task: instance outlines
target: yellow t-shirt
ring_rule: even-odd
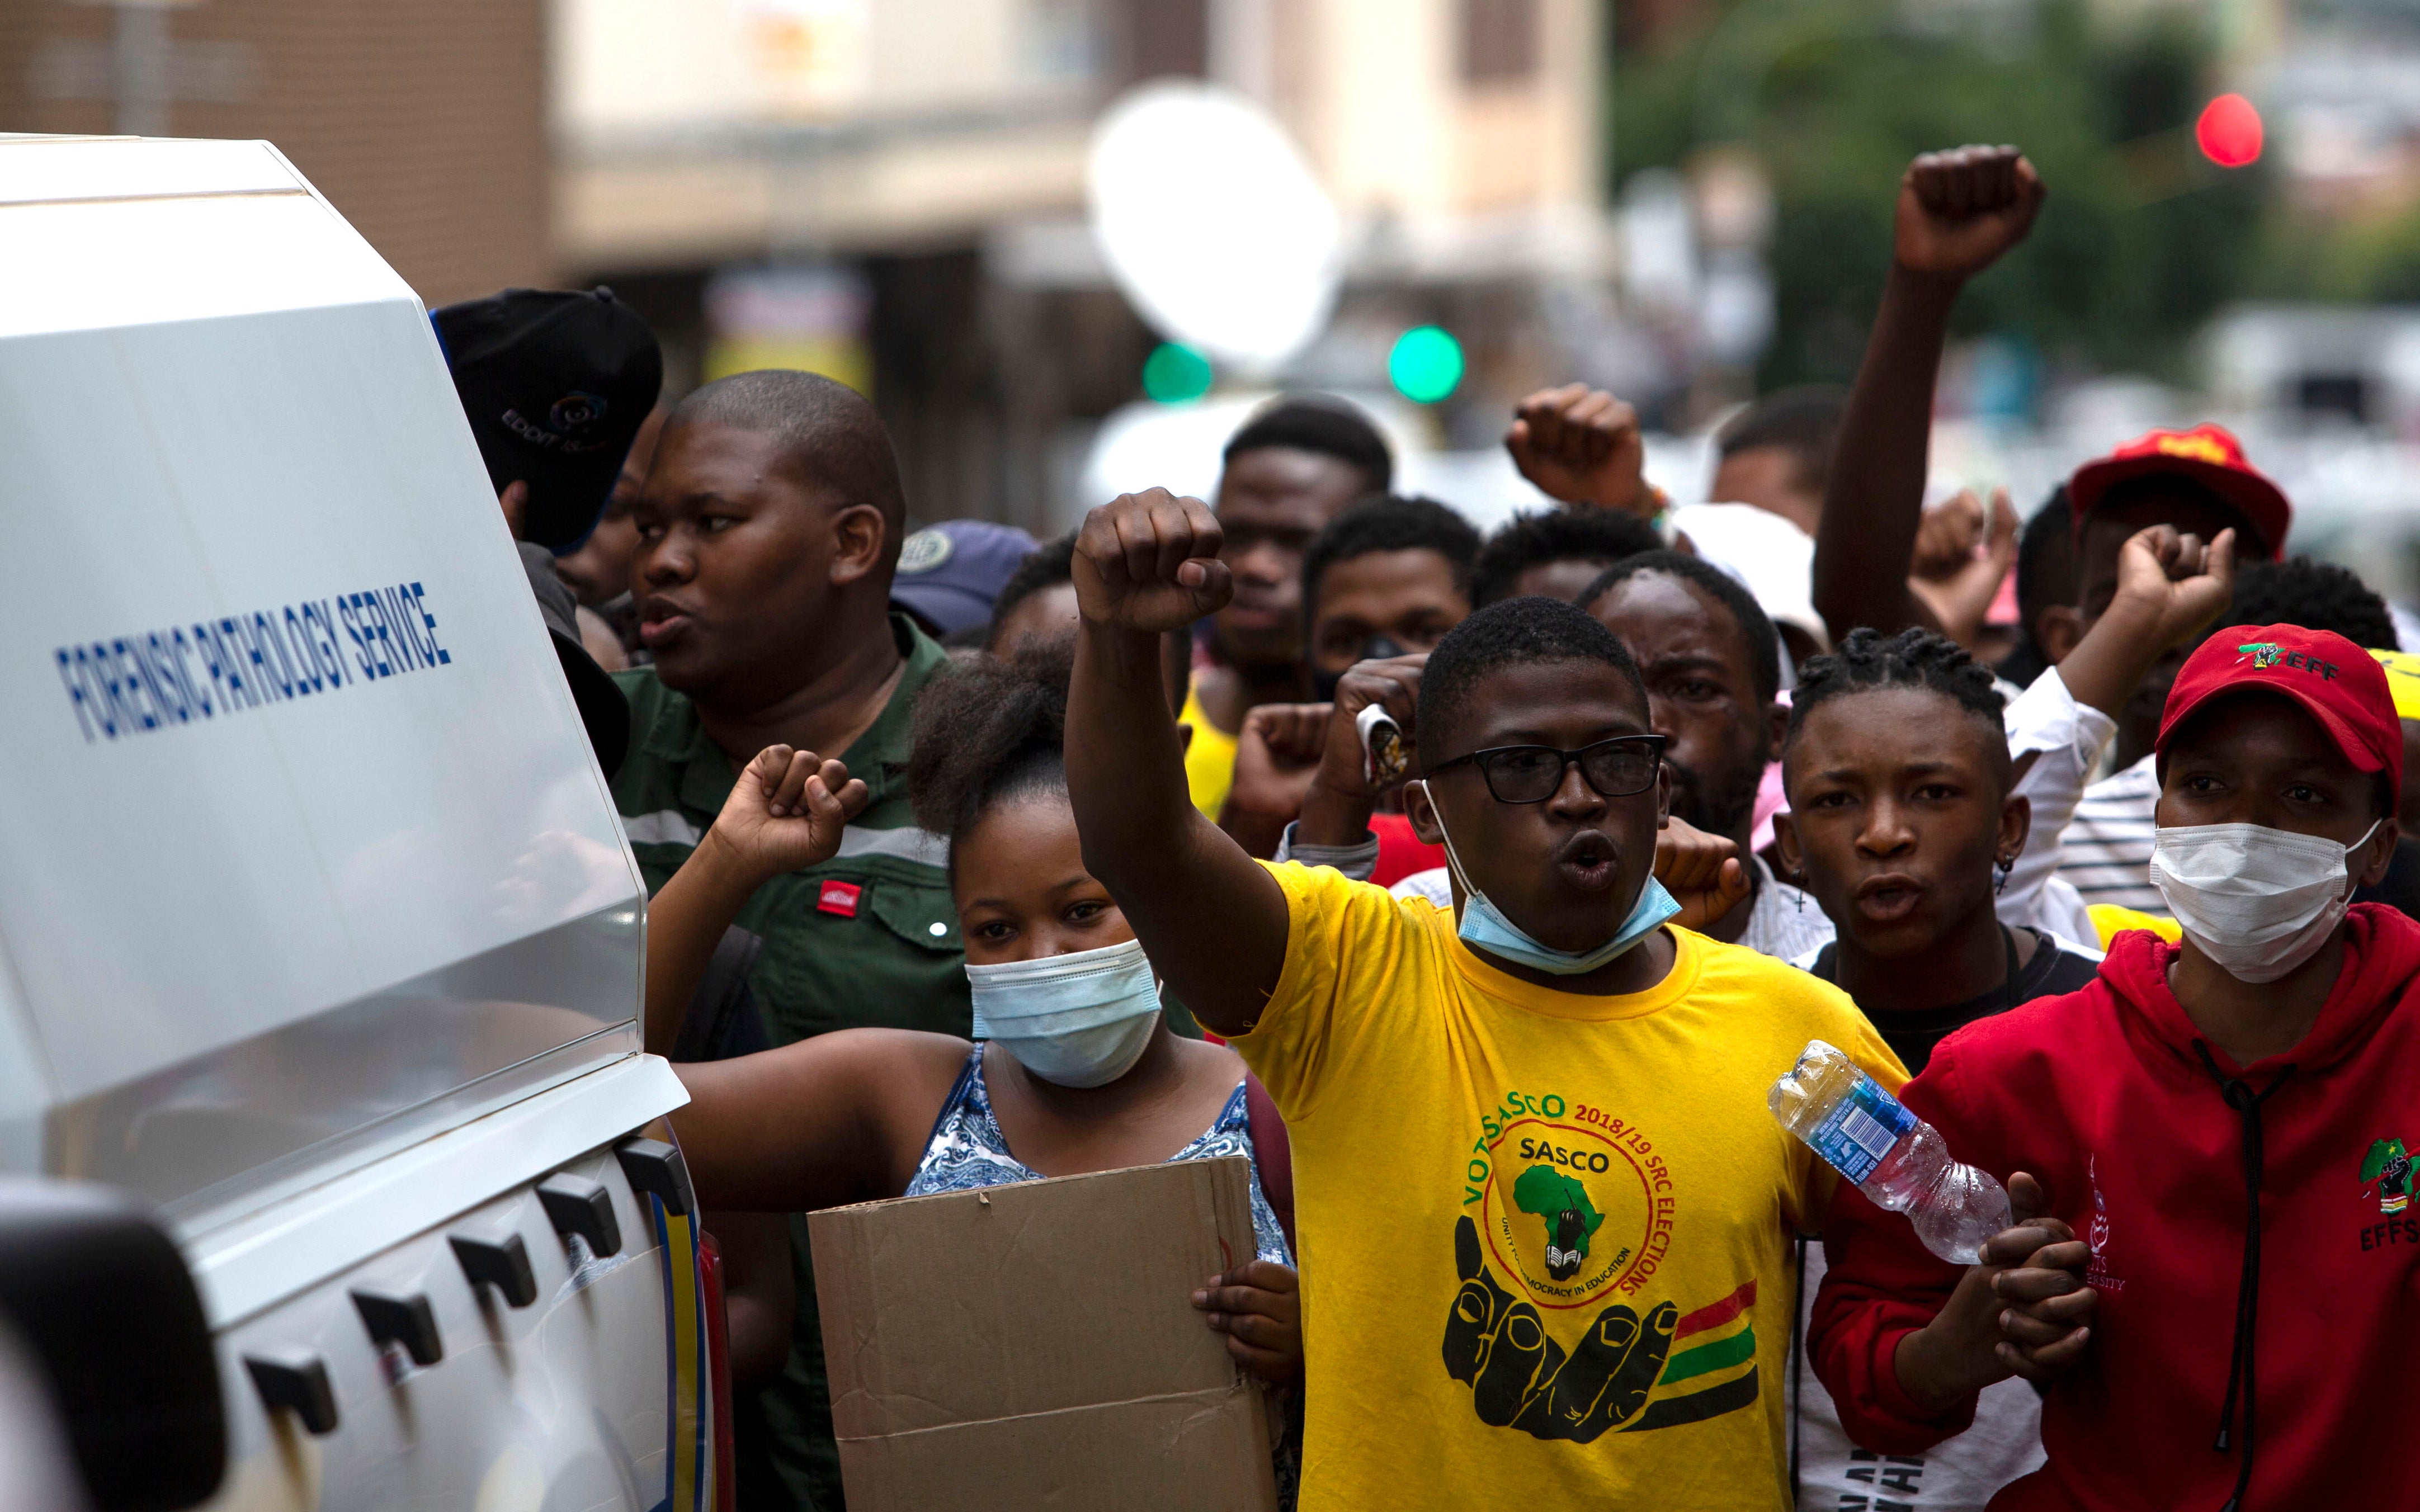
[[[1255,1029],[1232,1042],[1270,1090],[1291,1131],[1308,1376],[1302,1512],[1491,1506],[1773,1509],[1788,1502],[1783,1393],[1793,1306],[1790,1234],[1818,1228],[1832,1190],[1831,1171],[1769,1116],[1764,1096],[1812,1038],[1831,1041],[1895,1089],[1906,1072],[1847,995],[1807,973],[1678,928],[1674,968],[1653,990],[1615,998],[1552,992],[1498,971],[1456,939],[1453,915],[1322,869],[1273,865],[1291,911],[1286,964]]]
[[[1221,732],[1211,722],[1199,699],[1198,690],[1190,689],[1178,720],[1192,727],[1185,761],[1189,797],[1196,808],[1215,822],[1232,787],[1238,743],[1235,736]]]

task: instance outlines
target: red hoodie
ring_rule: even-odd
[[[2243,1512],[2316,1506],[2420,1507],[2420,1206],[2412,1203],[2420,1119],[2420,924],[2381,904],[2349,913],[2346,965],[2311,1030],[2291,1051],[2240,1069],[2202,1039],[2165,983],[2177,949],[2144,932],[2119,934],[2091,986],[1971,1025],[1946,1041],[1900,1095],[1961,1157],[2003,1178],[2024,1169],[2042,1180],[2054,1211],[2095,1249],[2087,1278],[2102,1293],[2086,1358],[2048,1391],[2040,1427],[2048,1465],[1994,1496],[1993,1510],[2222,1508],[2235,1489],[2246,1443],[2241,1406],[2226,1452],[2216,1451],[2233,1357],[2247,1226],[2246,1124],[2195,1049],[2202,1041],[2221,1072],[2261,1094],[2261,1239],[2253,1337],[2254,1463]],[[1883,1211],[1843,1182],[1826,1226],[1829,1266],[1811,1318],[1808,1354],[1853,1440],[1882,1454],[1918,1453],[1967,1426],[1974,1398],[1946,1416],[1929,1415],[1900,1391],[1892,1363],[1899,1339],[1937,1313],[1962,1272],[1925,1252],[1904,1216]]]

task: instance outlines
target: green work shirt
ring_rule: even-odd
[[[890,625],[908,665],[881,714],[841,757],[872,794],[867,809],[846,826],[838,854],[826,864],[778,877],[760,887],[735,919],[765,941],[751,981],[776,1046],[846,1026],[888,1026],[968,1036],[971,1020],[962,943],[947,880],[947,841],[913,825],[905,779],[914,700],[928,681],[949,664],[946,652],[896,612]],[[677,870],[713,822],[737,779],[731,760],[707,734],[690,700],[663,687],[650,668],[615,674],[632,707],[630,750],[613,785],[615,801],[651,896]]]

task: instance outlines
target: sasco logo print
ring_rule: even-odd
[[[1464,1199],[1453,1240],[1460,1288],[1449,1312],[1443,1355],[1449,1375],[1472,1386],[1474,1410],[1482,1422],[1548,1439],[1590,1442],[1608,1429],[1643,1430],[1694,1422],[1749,1405],[1758,1396],[1752,1279],[1721,1299],[1683,1314],[1679,1301],[1626,1302],[1645,1290],[1669,1251],[1679,1203],[1672,1174],[1650,1139],[1620,1117],[1553,1095],[1511,1094],[1482,1122],[1463,1176]]]
[[[1521,1290],[1544,1307],[1581,1308],[1610,1289],[1633,1292],[1654,1273],[1668,1247],[1677,1200],[1669,1169],[1644,1135],[1599,1109],[1571,1107],[1562,1096],[1512,1093],[1496,1112],[1481,1117],[1481,1131],[1464,1173],[1464,1210],[1472,1213],[1497,1264],[1518,1278]]]

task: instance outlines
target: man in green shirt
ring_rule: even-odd
[[[970,1016],[959,932],[946,880],[947,841],[912,825],[904,783],[912,705],[923,686],[947,664],[945,653],[888,603],[906,513],[895,456],[871,404],[845,386],[813,374],[768,370],[724,378],[694,392],[668,416],[633,517],[640,537],[632,576],[640,636],[656,663],[617,677],[632,706],[630,750],[613,785],[617,806],[651,893],[676,870],[709,826],[745,763],[772,743],[840,757],[873,794],[830,862],[767,884],[737,918],[765,943],[751,981],[775,1045],[841,1027],[881,1026],[968,1035]],[[738,1401],[743,1507],[839,1506],[840,1496],[803,1221],[792,1220],[799,1290],[792,1355],[780,1381]]]

